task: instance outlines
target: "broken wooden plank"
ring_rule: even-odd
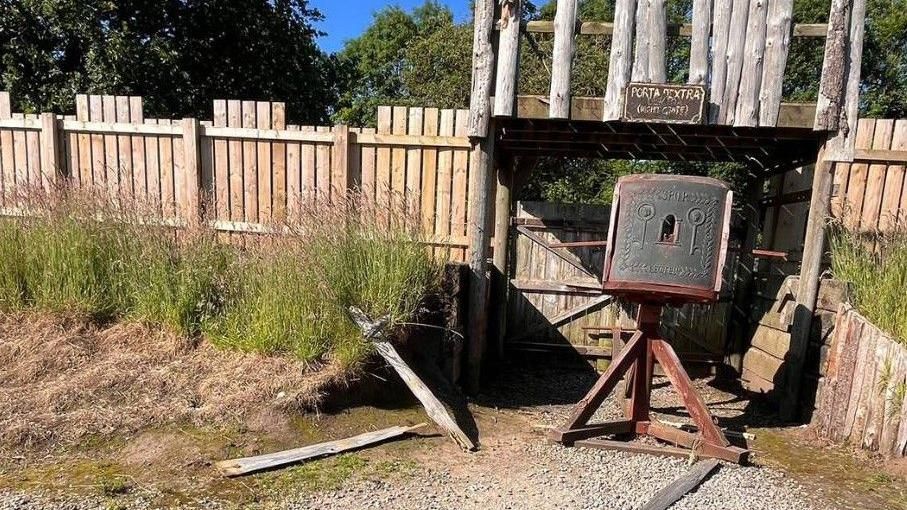
[[[390,342],[384,338],[383,332],[387,324],[387,318],[383,318],[373,321],[369,318],[359,309],[351,306],[349,310],[352,320],[363,330],[363,337],[374,345],[375,349],[396,372],[421,403],[429,417],[441,428],[448,433],[453,440],[465,450],[472,451],[476,449],[476,445],[460,428],[444,406],[435,396],[427,386],[405,362]]]
[[[693,465],[689,471],[658,492],[651,500],[642,507],[642,510],[665,510],[671,506],[689,492],[699,486],[706,477],[720,465],[718,459],[707,459],[699,462]]]
[[[234,459],[217,462],[215,466],[224,476],[233,477],[300,462],[306,460],[322,457],[356,449],[410,433],[425,426],[425,422],[411,427],[397,426],[361,434],[348,438],[316,444],[279,452],[257,456]]]

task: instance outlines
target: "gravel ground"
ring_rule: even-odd
[[[595,375],[585,372],[562,372],[554,373],[515,371],[475,402],[472,408],[482,434],[482,451],[469,455],[458,452],[449,440],[441,437],[423,438],[408,454],[411,461],[400,473],[373,478],[356,477],[339,489],[313,493],[295,492],[286,488],[263,499],[252,508],[325,509],[523,509],[638,509],[660,489],[688,470],[687,460],[580,448],[567,448],[544,441],[543,427],[563,422],[573,405],[591,385]],[[674,505],[672,509],[803,510],[832,508],[782,473],[763,467],[742,467],[725,463],[701,486]],[[44,492],[22,493],[0,492],[0,510],[14,509],[37,510],[59,509],[89,510],[110,508],[110,500],[56,497]],[[734,428],[734,424],[756,422],[765,419],[746,401],[697,380],[697,385],[722,426]],[[689,420],[678,408],[679,401],[660,379],[653,393],[654,416],[671,421]],[[116,498],[117,509],[142,509],[151,507],[154,494],[132,491],[129,498]],[[594,419],[609,419],[621,414],[615,399],[609,399]],[[183,508],[234,508],[229,504],[201,499]]]
[[[653,494],[686,471],[687,466],[684,460],[583,449],[570,449],[539,443],[521,448],[521,461],[504,469],[494,469],[493,459],[488,468],[464,474],[454,474],[448,469],[428,472],[396,482],[364,482],[336,491],[326,492],[286,503],[288,508],[307,509],[341,508],[346,509],[394,508],[405,509],[615,509],[628,510],[638,508],[650,499]],[[793,482],[770,470],[724,465],[696,491],[671,508],[677,509],[806,510],[819,507]]]

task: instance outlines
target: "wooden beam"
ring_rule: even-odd
[[[838,126],[838,134],[827,143],[827,159],[834,161],[853,161],[857,131],[860,90],[862,56],[865,27],[866,0],[853,0],[849,31],[844,102]]]
[[[466,389],[473,394],[478,393],[481,379],[481,370],[487,342],[489,283],[487,271],[487,252],[490,240],[489,217],[489,192],[494,162],[495,137],[491,136],[477,142],[472,151],[470,176],[473,181],[469,200],[468,229],[469,245],[467,258],[470,268],[470,279],[468,309],[468,340]]]
[[[864,149],[855,149],[854,161],[865,161],[888,162],[907,163],[907,151],[901,150]]]
[[[595,278],[592,272],[574,259],[567,256],[563,253],[552,248],[548,244],[545,240],[530,230],[525,226],[518,226],[517,231],[542,248],[549,253],[560,259],[590,277]]]
[[[750,4],[743,61],[743,70],[739,87],[737,92],[738,96],[734,121],[734,126],[757,126],[759,119],[759,98],[762,81],[763,65],[766,41],[767,0],[752,0]]]
[[[483,138],[488,135],[491,110],[492,76],[495,65],[495,58],[492,39],[493,34],[496,0],[475,0],[474,15],[473,61],[472,68],[472,85],[470,99],[470,111],[468,129],[468,136],[472,138]]]
[[[556,13],[554,23],[555,30],[554,37],[550,91],[549,118],[565,119],[570,117],[571,95],[570,89],[575,49],[575,27],[577,11],[577,0],[557,0]]]
[[[352,319],[362,331],[363,337],[366,341],[371,343],[379,354],[397,373],[423,406],[428,416],[462,448],[467,451],[472,451],[476,449],[476,444],[467,436],[450,415],[444,406],[435,396],[427,386],[404,361],[390,341],[385,338],[384,331],[388,321],[387,317],[373,321],[358,308],[350,307],[349,312]]]
[[[181,183],[184,187],[187,198],[186,203],[189,209],[181,212],[187,222],[191,225],[198,225],[200,221],[202,212],[202,199],[200,136],[199,131],[200,125],[197,119],[191,118],[186,118],[181,121],[183,148],[183,173],[185,181]]]
[[[501,15],[498,25],[500,31],[498,47],[498,53],[494,102],[494,116],[512,116],[515,112],[516,91],[519,73],[520,26],[523,0],[503,0],[501,7]]]
[[[727,71],[718,122],[722,124],[733,124],[736,111],[736,106],[739,86],[743,71],[744,55],[746,41],[745,37],[749,12],[749,0],[733,0],[733,8],[730,21],[728,42],[726,55],[727,59]]]
[[[683,475],[661,490],[649,501],[641,507],[641,510],[666,510],[688,493],[700,485],[706,477],[719,467],[719,461],[716,459],[709,459],[700,461],[695,464]]]
[[[709,51],[712,23],[712,0],[693,0],[693,30],[691,43],[689,73],[688,84],[706,84],[708,80]]]
[[[821,78],[819,86],[815,124],[815,130],[837,130],[845,89],[846,61],[847,44],[851,0],[831,0],[829,20]]]
[[[719,122],[724,93],[724,87],[727,75],[727,49],[729,41],[732,8],[729,0],[721,8],[715,9],[713,24],[713,56],[710,80],[709,111],[709,123],[715,124]]]
[[[636,0],[617,0],[615,5],[614,26],[614,36],[612,40],[607,84],[602,115],[595,120],[601,119],[605,121],[617,120],[621,118],[624,106],[624,90],[628,84],[632,66],[631,53],[633,42]],[[576,110],[571,114],[576,115]]]
[[[766,46],[759,100],[759,125],[766,126],[774,126],[777,122],[782,96],[783,77],[788,58],[791,32],[790,27],[792,19],[793,0],[770,0],[770,5],[767,20]]]
[[[788,128],[812,128],[815,115],[815,105],[810,103],[782,103],[780,110],[777,127]],[[605,117],[606,109],[605,99],[600,97],[574,97],[572,101],[571,114],[571,120],[600,122]],[[517,101],[517,117],[524,119],[548,119],[548,96],[520,95]],[[608,112],[610,115],[613,106],[608,102]],[[620,118],[619,116],[605,120],[616,120]]]
[[[822,261],[824,252],[826,219],[829,213],[832,185],[834,178],[834,165],[825,158],[824,144],[818,156],[814,171],[810,206],[805,234],[797,299],[791,331],[790,347],[785,361],[784,382],[781,398],[780,413],[783,420],[793,420],[799,415],[799,395],[805,360],[810,338],[813,315],[817,300]]]
[[[275,453],[216,462],[215,467],[225,476],[232,477],[257,472],[291,464],[357,449],[411,433],[425,426],[423,423],[410,427],[398,426],[365,433],[344,439],[316,444]]]
[[[577,33],[581,35],[605,35],[610,36],[617,31],[616,23],[592,21],[584,21],[577,24],[578,28]],[[824,38],[827,34],[827,24],[795,24],[792,35],[796,37],[817,38]],[[527,33],[542,33],[546,34],[554,32],[554,26],[552,21],[528,21],[522,30]],[[691,37],[694,33],[694,24],[667,24],[667,36]],[[719,16],[720,10],[716,9],[715,16]],[[635,6],[631,12],[635,13]]]
[[[635,22],[636,32],[633,57],[632,77],[632,81],[637,82],[649,82],[649,61],[650,29],[649,18],[650,0],[637,0],[636,5]]]
[[[62,161],[59,142],[60,142],[59,126],[55,114],[51,113],[41,113],[40,118],[42,129],[40,138],[41,148],[41,167],[42,179],[45,189],[49,189],[52,184],[58,182],[58,177],[61,176],[65,168]]]
[[[504,359],[504,343],[506,324],[508,289],[508,258],[510,243],[510,221],[512,206],[512,188],[515,158],[509,158],[498,167],[496,173],[495,202],[493,245],[493,262],[495,281],[493,286],[496,291],[495,300],[495,346],[498,359]]]
[[[667,20],[666,5],[665,0],[645,0],[649,2],[648,15],[648,19],[649,27],[648,32],[649,40],[648,49],[649,53],[648,60],[648,64],[649,68],[648,73],[649,81],[655,83],[664,83],[667,81],[666,70],[666,51],[665,47],[667,38],[666,33]]]

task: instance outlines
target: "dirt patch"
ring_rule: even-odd
[[[288,415],[317,408],[331,388],[344,384],[347,374],[336,364],[312,366],[290,359],[222,351],[208,344],[137,324],[118,324],[103,328],[84,320],[26,314],[0,315],[0,436],[0,449],[15,451],[82,442],[91,437],[121,434],[178,423],[200,426],[250,427],[256,431],[288,427]]]

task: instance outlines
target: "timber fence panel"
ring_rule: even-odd
[[[842,304],[832,334],[827,373],[817,400],[817,407],[813,415],[812,425],[816,433],[833,441],[877,452],[887,457],[900,457],[905,455],[903,444],[904,425],[907,421],[907,398],[903,389],[907,386],[907,347],[885,334],[847,304]]]
[[[398,211],[407,215],[408,223],[421,227],[423,237],[437,255],[463,261],[466,253],[468,195],[475,191],[470,172],[470,144],[467,137],[468,111],[413,107],[380,107],[377,128],[286,125],[283,103],[238,100],[214,100],[212,120],[145,118],[141,96],[77,95],[75,115],[12,113],[7,93],[0,96],[0,187],[4,196],[3,207],[16,206],[5,199],[32,187],[46,188],[62,174],[71,187],[101,190],[111,196],[143,202],[143,213],[182,226],[204,218],[215,228],[229,231],[231,240],[238,233],[259,234],[275,231],[271,226],[306,211],[339,204],[349,191],[359,192],[382,212]]]

